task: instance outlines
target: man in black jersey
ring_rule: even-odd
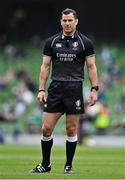
[[[62,114],[66,113],[66,131],[67,135],[66,146],[66,161],[64,167],[64,173],[72,173],[72,164],[75,151],[77,143],[77,129],[81,113],[84,113],[83,90],[84,69],[84,65],[86,62],[90,83],[91,83],[90,96],[90,100],[89,105],[91,106],[95,104],[97,100],[97,93],[98,89],[97,80],[97,71],[95,63],[94,47],[90,39],[85,36],[77,31],[76,28],[78,21],[76,11],[66,8],[68,9],[63,10],[60,22],[62,27],[62,32],[59,33],[47,39],[44,47],[43,54],[43,59],[40,72],[39,81],[39,89],[38,98],[40,102],[44,103],[44,110],[42,128],[42,137],[41,141],[42,157],[42,162],[35,167],[31,172],[42,173],[51,171],[50,157],[53,140],[52,133],[55,126]],[[52,65],[52,72],[51,77],[52,81],[49,87],[47,98],[45,92],[47,77],[48,79],[50,65]]]

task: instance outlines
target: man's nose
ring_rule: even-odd
[[[66,25],[70,24],[69,23],[69,21],[66,21]]]

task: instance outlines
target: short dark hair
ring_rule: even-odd
[[[78,18],[77,13],[74,9],[67,8],[63,10],[61,14],[62,16],[63,14],[66,15],[72,13],[74,16],[76,20]]]

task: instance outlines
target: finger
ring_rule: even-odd
[[[42,103],[44,102],[44,99],[40,97],[37,97],[38,101]]]
[[[45,95],[43,100],[44,100],[45,103],[46,101],[46,97]]]
[[[90,106],[91,106],[95,105],[97,101],[96,100],[92,100],[94,101],[91,101]]]
[[[96,104],[93,103],[88,106],[94,106]]]

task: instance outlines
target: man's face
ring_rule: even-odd
[[[76,27],[78,23],[78,19],[75,19],[74,15],[72,14],[74,13],[70,13],[66,15],[64,13],[62,16],[61,23],[62,29],[63,27],[63,32],[66,34],[72,34],[76,29]]]

